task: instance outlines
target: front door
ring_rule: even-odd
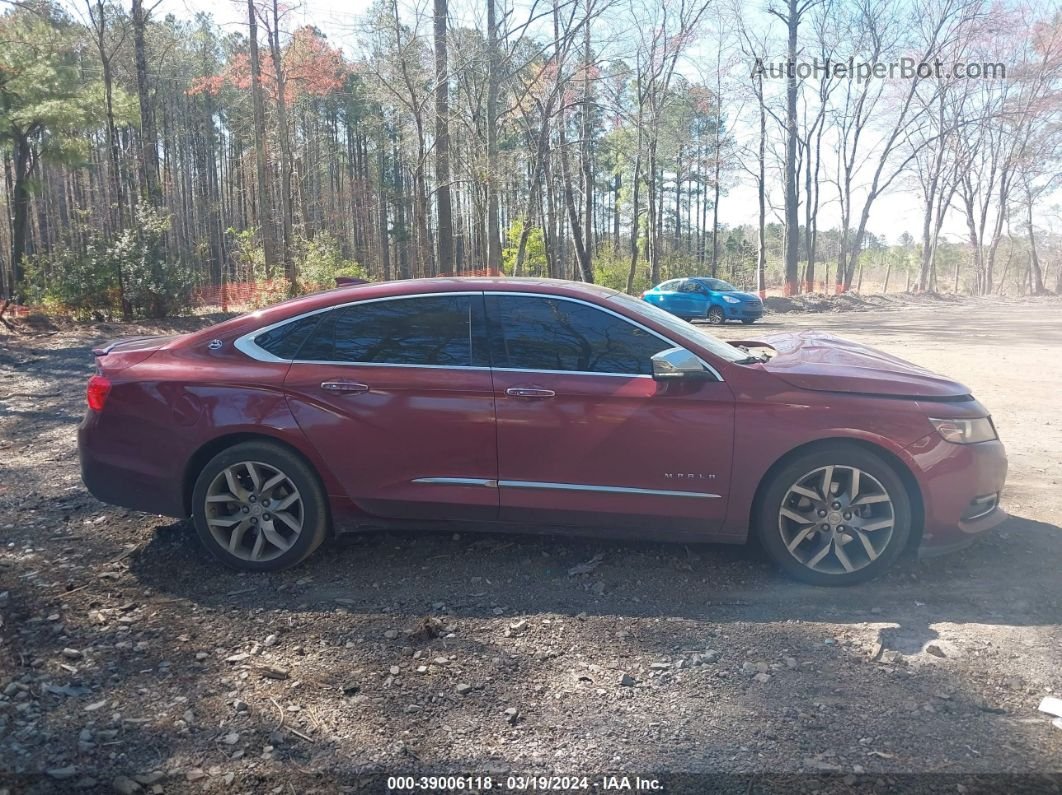
[[[706,316],[708,303],[707,292],[703,285],[691,279],[687,279],[680,285],[677,295],[677,301],[681,309],[680,316],[694,318],[702,318]]]
[[[486,293],[487,313],[494,372],[498,442],[498,477],[502,518],[508,521],[541,521],[564,524],[684,528],[698,534],[716,530],[725,516],[731,474],[734,398],[726,383],[715,380],[663,383],[652,379],[650,356],[675,344],[620,315],[578,300],[559,297]]]
[[[486,349],[482,294],[477,292],[401,297],[359,302],[329,310],[296,355],[285,382],[291,408],[297,423],[342,484],[350,500],[370,515],[395,518],[496,519],[498,510],[495,413],[491,374]]]

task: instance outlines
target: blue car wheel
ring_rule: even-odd
[[[719,306],[710,305],[707,312],[707,319],[710,324],[716,325],[725,323],[726,319],[725,311]]]

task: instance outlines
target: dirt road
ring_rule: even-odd
[[[1062,692],[1062,303],[969,303],[830,315],[770,316],[761,326],[724,328],[728,338],[814,325],[885,349],[961,380],[992,410],[1012,463],[1005,505],[1014,518],[980,545],[950,558],[905,563],[883,580],[844,591],[811,588],[784,580],[753,552],[734,548],[468,535],[375,535],[332,543],[297,570],[274,576],[236,576],[206,559],[185,524],[105,507],[87,495],[79,480],[75,444],[91,342],[131,331],[91,328],[0,340],[0,787],[41,792],[77,787],[125,791],[384,791],[379,772],[495,774],[528,773],[646,775],[665,772],[711,773],[688,781],[690,791],[753,791],[757,782],[804,789],[986,791],[1023,784],[1033,791],[1062,786],[1062,731],[1035,710],[1042,696]],[[571,576],[570,568],[603,555],[590,574]],[[1054,774],[1053,778],[997,779],[1011,773]]]

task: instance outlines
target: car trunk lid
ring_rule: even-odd
[[[157,335],[153,336],[140,336],[120,338],[93,348],[92,352],[96,359],[97,366],[101,373],[111,373],[122,370],[146,360],[157,351],[180,337],[182,335]]]

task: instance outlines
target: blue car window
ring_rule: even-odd
[[[702,279],[700,281],[713,291],[726,292],[731,292],[736,291],[737,288],[725,281],[717,279]]]

